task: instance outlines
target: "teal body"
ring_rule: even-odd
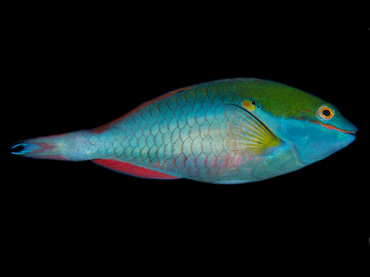
[[[291,87],[279,83],[251,78],[236,78],[205,83],[177,90],[146,103],[128,114],[104,126],[88,131],[79,131],[57,136],[33,139],[17,144],[23,146],[25,150],[15,153],[36,158],[50,158],[80,161],[85,160],[113,160],[175,177],[184,178],[210,183],[231,184],[259,181],[297,170],[326,157],[351,143],[355,137],[356,127],[340,115],[339,111],[332,105],[312,95]],[[53,150],[41,151],[41,143],[53,144]]]

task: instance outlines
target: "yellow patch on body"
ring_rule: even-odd
[[[255,109],[255,105],[252,104],[252,101],[246,100],[244,100],[242,106],[243,104],[243,108],[247,109],[249,111],[254,111]]]

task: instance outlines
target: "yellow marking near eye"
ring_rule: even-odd
[[[243,108],[247,109],[249,111],[254,111],[255,109],[255,105],[252,104],[252,101],[246,100],[244,100],[243,103]]]

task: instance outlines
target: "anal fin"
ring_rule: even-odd
[[[113,159],[94,159],[96,160],[91,160],[95,163],[102,166],[122,173],[131,175],[142,178],[159,179],[180,179],[181,177],[172,176],[167,174],[148,169],[125,162],[118,161]]]

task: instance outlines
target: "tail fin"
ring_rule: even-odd
[[[66,133],[61,135],[41,137],[20,141],[16,143],[10,147],[13,151],[11,153],[16,155],[20,155],[26,157],[41,159],[66,160],[68,160],[63,153],[62,149],[64,148],[64,138],[66,137]]]
[[[90,159],[90,155],[89,157],[87,149],[92,146],[91,143],[85,143],[83,148],[81,145],[81,139],[87,135],[89,131],[78,131],[74,132],[57,135],[41,137],[20,141],[16,143],[9,148],[13,150],[11,153],[13,154],[31,158],[42,159],[62,160],[77,161],[81,161]],[[86,142],[86,138],[84,141]]]

